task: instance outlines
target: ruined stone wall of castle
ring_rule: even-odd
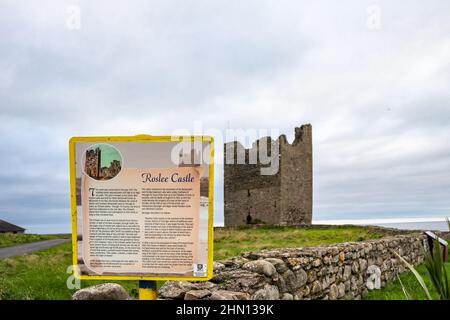
[[[234,226],[245,225],[249,216],[251,217],[251,223],[258,223],[263,222],[269,224],[279,224],[280,212],[280,197],[279,193],[281,180],[280,172],[274,175],[261,175],[261,167],[263,167],[259,161],[255,164],[249,164],[249,160],[251,152],[258,152],[258,141],[253,144],[252,149],[246,149],[239,143],[232,143],[234,146],[234,164],[227,164],[227,150],[230,151],[229,146],[225,145],[224,186],[224,214],[226,226]],[[244,155],[244,164],[237,163],[239,154]]]
[[[294,143],[289,144],[284,134],[276,141],[257,140],[250,149],[245,149],[239,142],[233,142],[225,145],[224,186],[224,206],[225,226],[236,226],[248,224],[248,217],[251,217],[251,223],[280,224],[288,225],[311,224],[312,212],[312,148],[311,125],[304,125],[296,130]],[[256,164],[249,164],[250,154],[258,154],[259,145],[263,142],[268,144],[267,150],[271,151],[269,145],[278,142],[279,154],[279,169],[275,175],[261,175],[261,169],[270,165],[261,164],[259,157]],[[243,164],[237,162],[239,153],[245,155]],[[228,164],[228,157],[234,158],[233,164]],[[229,155],[231,149],[234,153]],[[233,148],[229,149],[232,144]]]
[[[312,143],[312,137],[311,126],[303,126],[295,129],[295,138],[292,144],[288,144],[284,136],[280,137],[280,151],[281,155],[280,159],[281,181],[280,193],[281,211],[280,224],[291,225],[305,224],[310,225],[312,222],[313,180]]]

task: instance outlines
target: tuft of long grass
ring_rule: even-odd
[[[426,250],[424,247],[424,263],[430,279],[434,288],[438,294],[439,300],[450,300],[450,286],[449,279],[443,258],[441,247],[438,239],[435,239],[432,250]],[[396,253],[403,263],[409,268],[416,278],[424,292],[429,300],[433,300],[423,278],[412,265],[407,262],[403,257]],[[410,299],[411,295],[407,291],[405,287],[399,278],[400,283],[406,299]],[[446,219],[450,231],[450,221],[447,216]]]
[[[399,258],[410,270],[414,275],[419,283],[424,292],[425,293],[428,300],[432,300],[432,298],[430,294],[427,286],[423,278],[411,264],[405,260],[402,256],[395,252],[395,253]],[[411,295],[407,293],[407,291],[401,282],[402,289],[404,293],[405,291],[405,296],[408,300]]]
[[[403,293],[405,296],[406,300],[412,300],[411,296],[406,289],[406,288],[401,280],[400,276],[398,274],[397,276],[398,280],[401,286]]]

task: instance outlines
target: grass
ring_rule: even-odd
[[[332,227],[314,228],[276,227],[264,227],[251,229],[245,228],[237,228],[233,229],[217,228],[214,233],[214,256],[215,260],[220,260],[229,257],[238,255],[243,251],[249,251],[265,249],[289,247],[299,247],[325,245],[345,242],[362,241],[370,239],[377,239],[395,232],[388,230],[374,227],[354,226],[330,226]]]
[[[0,299],[20,299],[24,300],[35,299],[70,299],[75,290],[71,290],[67,288],[66,282],[70,274],[66,273],[68,266],[72,264],[71,242],[56,246],[50,249],[17,257],[0,260]],[[114,281],[125,287],[133,297],[137,295],[137,281]],[[93,285],[106,282],[107,281],[81,281],[82,287]]]
[[[70,274],[65,272],[72,263],[71,243],[65,243],[47,250],[7,259],[0,260],[0,299],[70,299],[75,290],[67,289],[66,282]],[[228,229],[219,228],[215,230],[215,261],[237,255],[243,251],[285,247],[297,247],[323,245],[349,241],[360,241],[378,238],[390,233],[379,228],[351,226],[335,226],[323,228],[268,227],[250,229],[246,228]],[[132,297],[137,297],[137,281],[113,281],[124,286]],[[81,286],[84,287],[112,281],[81,281]]]
[[[49,235],[27,234],[11,234],[7,233],[9,234],[0,234],[0,248],[29,243],[53,239],[70,237],[67,235]]]
[[[403,292],[402,287],[398,279],[387,284],[384,288],[380,290],[376,290],[372,291],[365,296],[364,295],[364,299],[371,300],[407,300]],[[412,295],[411,298],[415,300],[425,300],[426,296],[423,290],[417,280],[415,276],[410,272],[401,275],[400,278],[407,291]],[[425,266],[423,264],[415,268],[418,272],[423,278],[428,288],[433,299],[438,299],[438,295],[432,284],[428,273]],[[446,263],[445,266],[447,272],[450,272],[450,263]]]

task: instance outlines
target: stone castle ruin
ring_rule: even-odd
[[[290,225],[310,225],[312,220],[312,169],[312,126],[308,124],[295,129],[295,139],[291,145],[283,134],[274,142],[269,137],[260,139],[253,143],[252,148],[246,149],[238,142],[225,143],[224,186],[224,208],[225,226],[241,226],[251,224]],[[276,160],[278,165],[277,170],[270,174],[264,174],[263,170],[268,168],[266,159],[262,159],[261,152],[268,154],[272,160]],[[274,145],[277,152],[272,152]]]
[[[101,152],[100,148],[95,148],[97,149],[91,149],[86,151],[85,166],[85,173],[91,177],[96,178],[100,178],[101,172]]]
[[[114,160],[111,162],[109,167],[101,167],[101,149],[97,147],[96,149],[91,149],[86,151],[85,166],[85,173],[91,177],[97,180],[107,180],[112,178],[116,176],[120,172],[121,168],[121,162],[118,160]]]

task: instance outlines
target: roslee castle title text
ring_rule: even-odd
[[[163,176],[160,172],[159,174],[155,176],[150,173],[142,173],[141,178],[142,176],[142,182],[145,183],[170,183],[168,182],[177,183],[190,183],[194,182],[194,176],[190,173],[187,174],[183,176],[176,172],[168,176]]]

